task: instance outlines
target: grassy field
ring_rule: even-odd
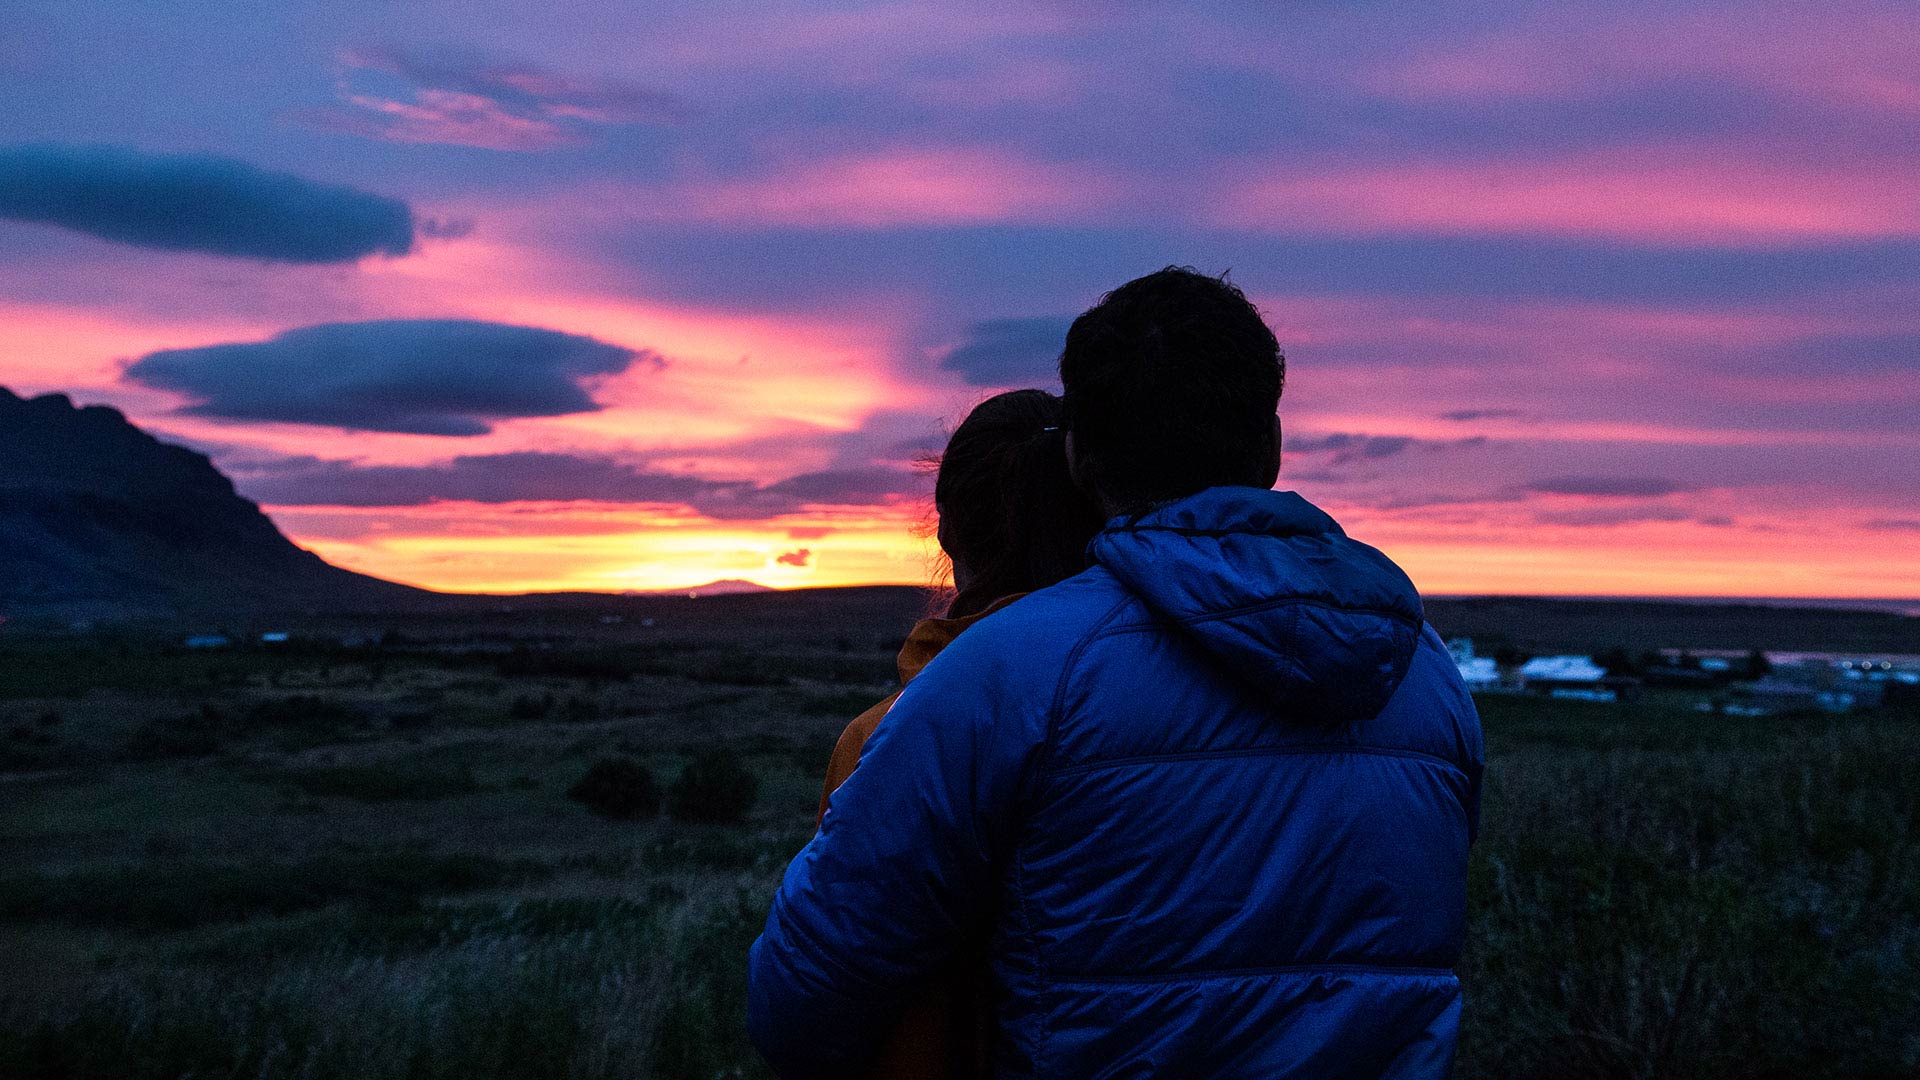
[[[156,636],[0,639],[0,1077],[598,1078],[764,1076],[742,1033],[743,958],[787,858],[810,836],[820,774],[838,729],[891,686],[891,651],[915,611],[900,595],[801,598],[784,618],[760,604],[684,603],[656,620],[546,612],[404,625],[382,645],[188,652]],[[1893,715],[1728,720],[1672,709],[1497,698],[1482,702],[1490,751],[1483,834],[1471,871],[1472,919],[1462,1077],[1906,1077],[1920,1064],[1920,721]],[[592,767],[608,759],[640,764],[674,812],[608,820],[568,796]],[[676,785],[692,762],[749,769],[758,786],[743,818]]]

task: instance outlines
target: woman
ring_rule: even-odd
[[[952,568],[953,596],[943,617],[924,619],[913,629],[899,655],[898,668],[904,686],[967,627],[1034,590],[1053,584],[1086,568],[1085,548],[1102,523],[1096,510],[1074,487],[1067,467],[1059,399],[1042,390],[1017,390],[991,397],[976,407],[953,434],[939,464],[935,487],[939,543]],[[985,1076],[987,1012],[980,984],[984,972],[964,957],[954,970],[936,981],[909,1008],[868,1075],[889,1080]],[[824,818],[832,792],[854,771],[862,748],[898,697],[897,693],[856,718],[841,735],[830,760],[819,812]]]

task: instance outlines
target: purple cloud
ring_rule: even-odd
[[[364,465],[348,462],[298,458],[260,466],[237,481],[246,495],[268,505],[289,506],[326,505],[365,507],[419,506],[441,501],[464,501],[494,504],[528,501],[599,501],[637,503],[685,503],[751,487],[650,471],[606,457],[548,452],[517,452],[460,456],[441,464],[414,466]]]
[[[1329,454],[1328,464],[1336,466],[1365,461],[1374,461],[1397,457],[1411,450],[1432,451],[1483,445],[1488,441],[1484,436],[1476,436],[1454,440],[1434,440],[1403,436],[1385,436],[1354,433],[1330,433],[1318,435],[1288,436],[1283,441],[1284,450],[1305,454]]]
[[[943,370],[959,373],[970,386],[1019,387],[1057,383],[1059,358],[1072,316],[1048,316],[1040,317],[986,319],[970,325],[962,342],[945,353],[938,363]]]
[[[155,154],[124,147],[29,145],[0,148],[0,218],[48,224],[139,247],[294,263],[342,263],[375,254],[404,255],[413,249],[415,223],[407,203],[342,185],[322,183],[289,173],[265,170],[232,158],[205,154]]]
[[[1536,481],[1526,485],[1526,490],[1533,493],[1596,497],[1649,498],[1694,491],[1697,487],[1669,479],[1641,477],[1566,476]]]
[[[1285,449],[1300,453],[1331,453],[1331,464],[1344,464],[1362,460],[1374,460],[1394,457],[1414,447],[1420,440],[1404,436],[1381,436],[1347,433],[1333,433],[1325,435],[1292,437],[1284,441]]]
[[[1583,527],[1608,527],[1649,522],[1675,522],[1691,520],[1693,516],[1685,510],[1663,506],[1640,506],[1636,507],[1598,507],[1585,509],[1558,511],[1542,511],[1533,515],[1535,520],[1543,524]]]
[[[663,125],[678,123],[690,113],[686,104],[674,95],[616,80],[563,75],[528,65],[484,60],[450,53],[415,53],[383,48],[362,48],[342,53],[341,105],[308,112],[307,119],[318,127],[392,142],[442,144],[511,151],[538,151],[591,143],[604,128],[634,124]],[[364,86],[369,76],[384,77],[385,88]]]
[[[238,486],[248,497],[272,506],[407,507],[449,501],[499,504],[531,501],[637,503],[664,503],[687,506],[716,518],[738,520],[780,516],[811,505],[878,506],[926,496],[928,479],[912,470],[875,468],[807,472],[765,486],[665,472],[604,456],[529,451],[456,457],[443,463],[412,466],[375,465],[302,457],[250,461],[235,468]],[[817,539],[825,530],[792,529],[793,539]]]
[[[264,341],[156,351],[126,367],[126,377],[146,386],[183,393],[197,400],[186,413],[226,419],[290,422],[363,430],[452,436],[483,436],[497,419],[566,415],[599,410],[580,380],[620,372],[637,362],[665,365],[660,355],[549,329],[467,320],[388,320],[314,325],[288,330]]]
[[[1493,419],[1520,419],[1526,415],[1522,410],[1507,408],[1484,408],[1482,409],[1468,409],[1451,411],[1440,414],[1440,419],[1458,422]]]

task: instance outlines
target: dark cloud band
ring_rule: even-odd
[[[881,506],[926,496],[927,477],[912,470],[878,467],[804,473],[766,486],[742,481],[725,481],[661,472],[603,456],[539,452],[460,456],[443,463],[415,466],[377,466],[303,458],[256,463],[240,475],[239,486],[249,497],[273,506],[409,507],[445,501],[496,504],[535,501],[682,504],[714,518],[740,520],[780,516],[810,506]]]
[[[362,430],[453,436],[482,435],[500,419],[575,414],[599,409],[579,380],[620,372],[637,360],[664,363],[657,355],[554,330],[466,320],[389,320],[318,325],[289,330],[263,342],[228,344],[154,352],[128,366],[126,377],[148,386],[183,393],[197,400],[188,413],[226,419],[291,422]]]
[[[1595,497],[1652,498],[1698,490],[1695,486],[1664,478],[1643,477],[1567,476],[1536,481],[1526,486],[1526,490],[1533,493]]]
[[[494,504],[531,501],[596,501],[642,503],[687,503],[723,492],[730,486],[681,475],[650,472],[604,457],[560,453],[520,452],[461,456],[441,464],[414,466],[371,466],[339,461],[299,459],[266,465],[241,480],[240,485],[247,495],[269,505],[301,506],[406,507],[448,500]]]
[[[145,153],[125,147],[28,145],[0,148],[0,218],[54,225],[133,246],[296,263],[341,263],[375,254],[404,255],[413,248],[414,218],[407,203],[345,186],[322,183],[214,155]]]
[[[968,384],[976,386],[1015,387],[1057,382],[1059,359],[1072,316],[986,319],[970,325],[964,340],[940,359],[940,368],[960,374]]]

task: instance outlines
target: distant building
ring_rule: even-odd
[[[1500,676],[1495,659],[1476,655],[1473,641],[1467,638],[1457,638],[1447,642],[1449,651],[1463,681],[1471,692],[1494,688],[1500,683]]]
[[[1563,699],[1609,702],[1619,701],[1622,680],[1610,679],[1606,670],[1587,656],[1562,655],[1535,658],[1526,662],[1515,675],[1525,691]]]
[[[1518,676],[1530,685],[1536,682],[1546,682],[1580,684],[1596,684],[1606,677],[1607,672],[1589,657],[1573,655],[1538,657],[1526,662],[1518,671]]]

